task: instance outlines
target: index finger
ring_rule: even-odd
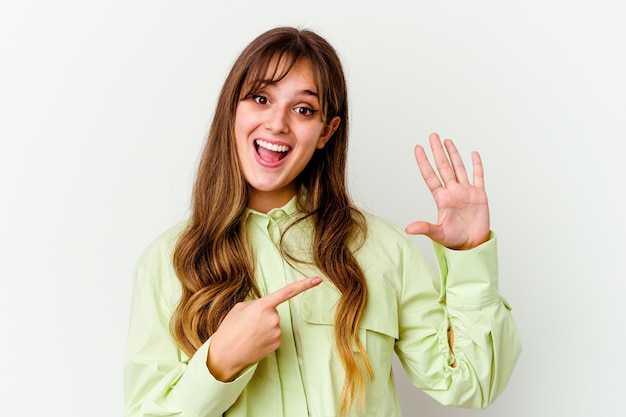
[[[423,147],[420,145],[416,145],[414,152],[415,158],[417,162],[420,172],[429,190],[433,193],[439,188],[443,187],[442,186],[440,179],[432,167]]]
[[[274,308],[286,301],[305,291],[318,285],[322,282],[322,279],[318,277],[308,278],[289,284],[282,288],[259,299],[261,301]]]

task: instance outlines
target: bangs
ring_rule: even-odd
[[[241,87],[239,101],[248,98],[266,86],[279,82],[286,76],[300,58],[299,54],[290,53],[289,51],[281,51],[265,55],[263,58],[253,61],[247,71]]]

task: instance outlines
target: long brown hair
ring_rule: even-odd
[[[322,120],[326,123],[337,115],[342,122],[324,148],[318,149],[298,179],[306,192],[299,195],[298,205],[314,225],[314,236],[311,248],[313,262],[341,293],[335,319],[335,335],[338,352],[346,372],[346,378],[342,393],[341,412],[347,410],[355,400],[364,405],[365,378],[373,378],[373,372],[365,351],[358,337],[358,328],[367,300],[367,289],[364,275],[353,254],[366,232],[365,220],[350,199],[346,184],[346,166],[348,139],[348,104],[345,78],[340,60],[335,50],[326,40],[312,31],[286,27],[271,29],[260,35],[246,47],[235,62],[222,87],[209,134],[200,162],[192,197],[192,212],[189,225],[179,239],[174,254],[174,266],[182,287],[182,295],[171,321],[172,333],[183,351],[190,356],[215,332],[225,316],[236,303],[251,297],[260,297],[253,272],[252,251],[248,244],[244,218],[250,192],[239,165],[234,141],[234,120],[238,102],[254,94],[270,74],[271,81],[278,82],[299,61],[307,61],[313,70],[320,100]],[[353,340],[359,348],[363,362],[361,366],[352,348]]]

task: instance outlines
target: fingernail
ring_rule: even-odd
[[[318,277],[316,277],[312,279],[311,282],[312,285],[317,285],[321,283],[322,281],[322,279]]]

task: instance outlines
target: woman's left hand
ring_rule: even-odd
[[[428,136],[438,174],[435,172],[426,155],[424,148],[418,144],[415,148],[415,157],[422,176],[433,196],[438,210],[438,222],[434,224],[423,221],[416,221],[406,227],[406,232],[410,234],[424,234],[434,241],[451,249],[464,250],[473,248],[487,241],[490,229],[489,211],[487,197],[484,187],[484,177],[483,168],[480,156],[477,152],[472,152],[473,177],[473,185],[470,181],[461,157],[453,142],[449,139],[444,140],[442,144],[438,134],[434,133]]]

